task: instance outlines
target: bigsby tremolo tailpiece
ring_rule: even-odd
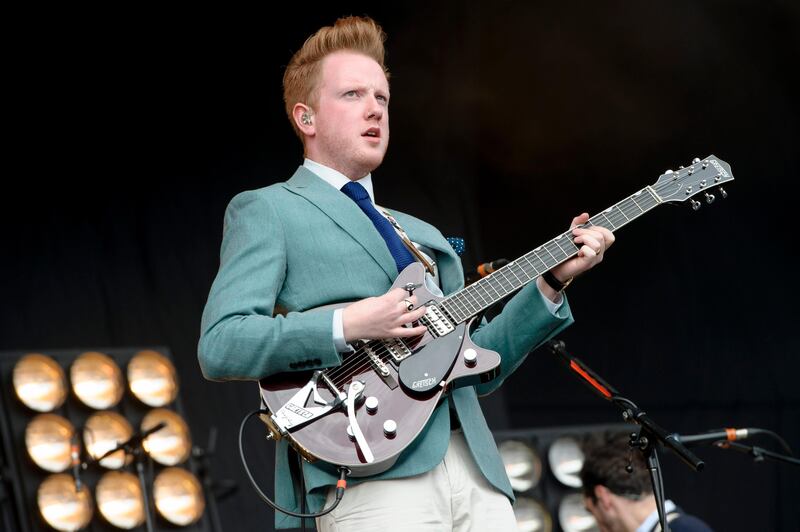
[[[340,391],[321,370],[317,370],[313,374],[309,382],[278,410],[270,418],[281,434],[283,436],[329,413],[343,404],[346,398],[344,392]],[[316,386],[321,379],[334,395],[334,399],[330,401],[323,399]],[[323,406],[306,406],[313,394],[313,402]]]

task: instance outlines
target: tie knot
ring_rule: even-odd
[[[356,182],[350,181],[341,188],[342,192],[353,200],[357,202],[361,201],[370,197],[367,191],[361,184]]]

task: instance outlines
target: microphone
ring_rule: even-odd
[[[76,492],[80,492],[82,489],[82,483],[80,473],[81,466],[79,446],[77,434],[72,436],[70,452],[72,472],[75,482],[75,486]]]
[[[498,269],[508,264],[510,262],[506,259],[502,258],[490,262],[486,262],[479,265],[472,271],[467,274],[465,284],[468,285],[473,283],[489,275]]]
[[[711,431],[706,433],[689,435],[683,435],[675,434],[676,438],[682,443],[687,444],[699,444],[711,442],[716,442],[721,440],[732,441],[749,438],[753,433],[758,432],[756,429],[740,428],[742,429],[730,428],[726,428],[721,430]]]

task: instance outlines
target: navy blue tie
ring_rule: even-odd
[[[395,261],[399,273],[407,266],[416,261],[398,235],[390,222],[376,210],[370,199],[369,195],[365,188],[359,183],[351,181],[343,186],[341,191],[356,203],[372,222],[385,242]]]

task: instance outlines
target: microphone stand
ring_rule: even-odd
[[[648,466],[662,532],[669,532],[664,505],[663,476],[661,470],[656,448],[658,442],[673,451],[685,463],[695,471],[700,472],[706,465],[679,441],[674,433],[670,434],[656,423],[632,401],[620,395],[617,390],[579,360],[567,354],[564,341],[549,341],[546,346],[564,361],[574,373],[578,374],[584,383],[589,385],[593,391],[622,410],[623,420],[640,425],[640,432],[631,434],[630,446],[641,450]]]
[[[761,447],[745,445],[737,442],[727,441],[719,441],[714,443],[715,446],[724,449],[732,449],[751,455],[756,462],[764,461],[765,458],[770,458],[774,460],[788,463],[793,465],[800,466],[800,460],[796,458],[768,450]]]
[[[135,465],[143,497],[146,525],[147,532],[154,532],[153,524],[150,506],[149,494],[147,488],[144,470],[146,453],[143,446],[143,441],[150,435],[166,427],[166,423],[162,421],[153,427],[141,433],[136,432],[126,441],[117,443],[115,447],[106,452],[94,461],[99,462],[106,457],[120,450],[124,450],[125,453],[134,457]]]

